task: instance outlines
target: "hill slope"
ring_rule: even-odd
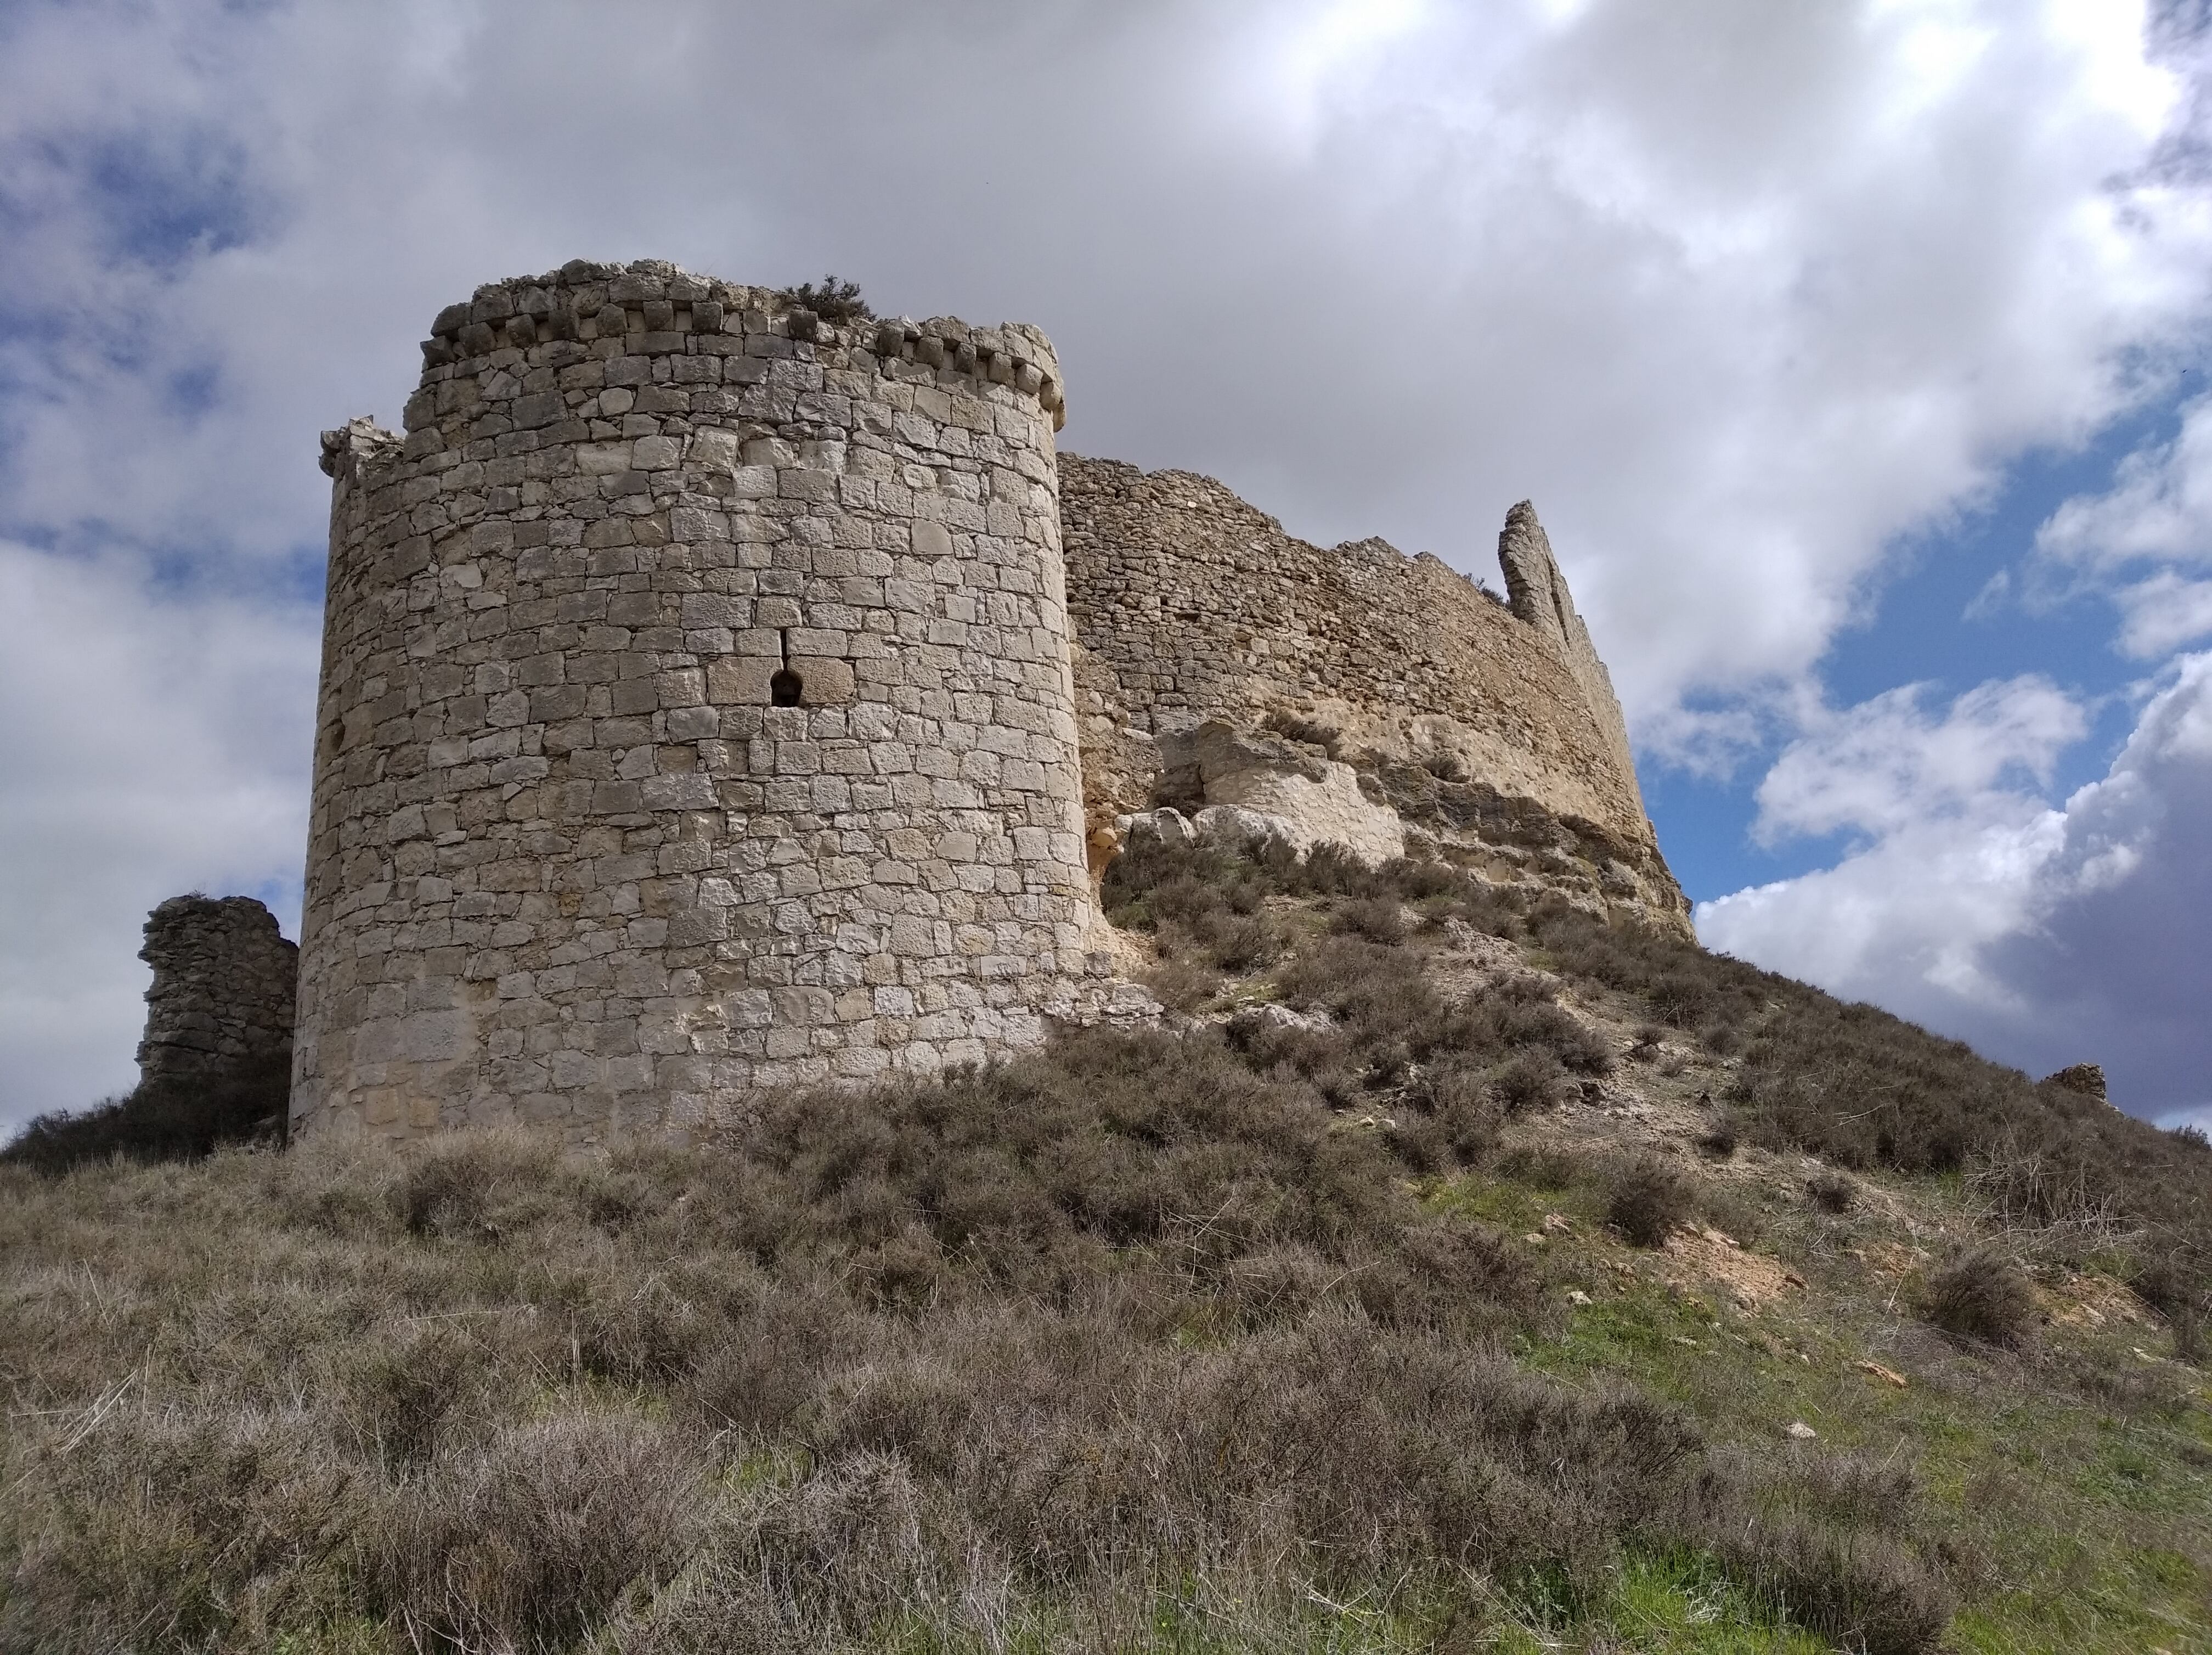
[[[0,1446],[0,1646],[12,1650],[753,1649],[2212,1650],[2212,1412],[2197,1355],[2212,1153],[1864,1009],[1674,943],[1506,906],[1485,885],[1434,867],[1389,870],[1142,845],[1117,862],[1106,894],[1181,1020],[1177,1033],[1090,1031],[1000,1068],[860,1095],[767,1095],[705,1144],[568,1159],[523,1139],[451,1139],[407,1159],[230,1150],[194,1164],[0,1169],[0,1366],[12,1399]]]

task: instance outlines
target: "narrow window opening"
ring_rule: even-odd
[[[771,676],[769,682],[771,705],[777,707],[796,707],[801,705],[804,686],[802,676],[793,668],[790,662],[789,632],[786,630],[780,632],[780,649],[782,663],[779,670]]]

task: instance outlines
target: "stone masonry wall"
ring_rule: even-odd
[[[629,1129],[677,1129],[750,1085],[932,1068],[1030,1043],[1106,970],[1083,946],[1093,912],[1085,867],[1053,444],[1062,399],[1052,347],[1033,328],[896,320],[836,328],[767,294],[651,264],[575,265],[485,288],[436,319],[403,438],[362,421],[324,438],[335,491],[293,1101],[295,1129],[386,1136],[524,1119],[584,1142]]]
[[[289,1057],[293,1042],[298,950],[282,935],[275,916],[254,898],[186,895],[166,900],[149,913],[139,958],[153,968],[144,1034],[136,1054],[143,1086],[172,1082],[222,1085],[255,1063]]]
[[[1352,766],[1376,809],[1395,811],[1402,824],[1509,876],[1547,881],[1596,910],[1626,910],[1686,934],[1688,907],[1666,867],[1642,803],[1619,707],[1532,510],[1516,507],[1501,541],[1511,607],[1430,555],[1409,558],[1376,538],[1323,550],[1285,535],[1279,525],[1209,478],[1061,454],[1058,467],[1083,737],[1088,832],[1110,850],[1115,818],[1158,804],[1243,803],[1200,794],[1176,767],[1194,745],[1224,754],[1223,767],[1256,764],[1265,745],[1193,732],[1203,726],[1287,738]]]

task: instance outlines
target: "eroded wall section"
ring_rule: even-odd
[[[437,318],[402,437],[361,422],[324,440],[335,496],[293,1110],[296,1127],[386,1135],[524,1119],[585,1142],[620,1131],[684,1127],[759,1084],[929,1068],[1027,1044],[1105,965],[1082,952],[1091,909],[1084,855],[1053,445],[1062,399],[1051,346],[1032,328],[860,320],[841,328],[751,289],[653,265],[585,265],[488,287]]]
[[[264,904],[245,896],[216,898],[194,894],[169,898],[149,912],[139,958],[152,968],[144,1033],[136,1055],[143,1085],[221,1086],[259,1077],[259,1069],[288,1058],[293,1044],[298,952]]]
[[[1294,788],[1299,769],[1334,784],[1328,765],[1347,765],[1379,823],[1394,818],[1416,854],[1446,854],[1507,879],[1540,882],[1595,911],[1626,912],[1687,934],[1687,906],[1665,865],[1641,800],[1618,705],[1532,511],[1517,507],[1502,538],[1511,605],[1428,555],[1409,558],[1375,538],[1326,550],[1299,541],[1212,478],[1061,454],[1059,463],[1064,540],[1082,720],[1088,832],[1109,854],[1115,815],[1165,805],[1265,804],[1264,788]]]

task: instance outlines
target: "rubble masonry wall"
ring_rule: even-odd
[[[1510,599],[1495,597],[1431,555],[1407,557],[1377,538],[1322,549],[1287,536],[1280,525],[1210,478],[1061,454],[1058,467],[1093,861],[1113,851],[1115,817],[1159,803],[1200,803],[1177,767],[1203,751],[1240,763],[1263,750],[1249,734],[1271,732],[1352,767],[1370,806],[1389,809],[1432,850],[1501,879],[1546,885],[1594,913],[1627,916],[1689,936],[1688,905],[1666,866],[1642,802],[1620,707],[1532,509],[1515,507],[1498,544]],[[1213,721],[1248,735],[1231,741],[1211,731]]]
[[[282,936],[276,918],[258,901],[241,896],[216,899],[197,894],[170,898],[151,910],[139,957],[153,968],[144,1034],[136,1054],[143,1086],[171,1082],[221,1086],[259,1063],[286,1058],[293,1044],[298,949]]]
[[[1060,494],[1085,742],[1109,758],[1117,729],[1155,736],[1216,716],[1253,726],[1322,721],[1352,739],[1456,753],[1470,772],[1562,815],[1589,818],[1629,839],[1651,835],[1607,685],[1602,717],[1554,631],[1532,624],[1432,556],[1408,558],[1378,539],[1324,550],[1297,540],[1215,480],[1177,471],[1146,473],[1125,463],[1060,456]],[[1092,816],[1114,807],[1123,784],[1101,776]],[[1554,568],[1545,595],[1565,593]]]

